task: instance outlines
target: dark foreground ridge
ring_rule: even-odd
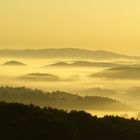
[[[108,116],[103,117],[105,118],[97,118],[96,116],[92,116],[89,114],[83,111],[73,111],[69,112],[69,113],[62,110],[60,110],[49,108],[41,108],[37,106],[30,105],[26,105],[15,103],[9,103],[1,102],[0,105],[0,139],[3,140],[139,140],[140,138],[140,121],[132,119],[126,119],[118,117]]]

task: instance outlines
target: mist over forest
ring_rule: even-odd
[[[136,0],[43,0],[0,0],[0,140],[140,140],[140,1]]]
[[[77,109],[86,110],[92,113],[95,111],[97,116],[110,114],[122,115],[126,114],[130,117],[136,117],[139,111],[139,98],[140,100],[139,91],[139,71],[140,67],[139,62],[139,57],[132,56],[128,56],[111,52],[103,51],[99,50],[95,51],[86,50],[69,48],[64,49],[48,49],[32,50],[34,49],[26,50],[0,50],[1,56],[1,66],[0,72],[1,78],[0,85],[4,89],[0,88],[4,93],[0,92],[1,93],[0,97],[5,101],[9,101],[25,103],[33,103],[43,106],[50,106],[62,109]],[[32,89],[42,90],[43,94],[46,94],[46,97],[41,99],[34,92],[30,95],[26,93],[26,89],[24,89],[22,94],[19,96],[18,92],[21,90],[15,87],[23,87],[27,88]],[[125,109],[124,114],[121,113],[123,109]],[[9,94],[8,90],[10,90],[12,94]],[[49,98],[47,93],[54,93],[49,95]],[[102,109],[102,113],[97,112]],[[104,113],[103,109],[108,111]],[[13,90],[16,92],[13,95]],[[61,96],[57,98],[59,94]],[[56,97],[55,102],[54,97]]]
[[[15,124],[10,124],[14,119],[5,119],[5,116],[11,114],[15,116],[14,112],[11,112],[12,109],[24,117],[25,123],[23,130],[28,128],[26,123],[30,120],[33,124],[35,120],[41,121],[39,124],[35,124],[34,128],[30,126],[32,132],[28,135],[32,139],[36,140],[37,136],[33,132],[37,131],[39,137],[45,139],[54,140],[58,138],[52,136],[55,135],[62,138],[62,140],[66,137],[75,140],[90,140],[94,137],[100,139],[104,138],[99,136],[99,133],[103,134],[105,139],[111,140],[116,138],[117,139],[123,140],[127,139],[134,140],[140,137],[139,119],[140,119],[140,76],[140,61],[139,57],[123,55],[105,51],[94,51],[78,49],[66,49],[24,50],[0,50],[1,57],[0,74],[1,79],[0,82],[0,114],[2,114],[1,118],[5,121],[7,121],[7,125],[1,124],[3,125],[0,129],[5,135],[6,131],[10,131],[9,136],[15,139],[19,139],[19,135],[23,135],[21,128],[15,136],[15,131],[21,118],[18,115]],[[105,130],[107,126],[114,135],[109,135],[109,132]],[[88,132],[83,128],[83,124],[87,126]],[[23,115],[22,111],[28,113],[29,116]],[[67,134],[62,135],[59,129]],[[49,115],[55,119],[50,120]],[[41,126],[44,122],[47,126]],[[47,121],[51,121],[49,125]],[[58,127],[54,129],[54,125]],[[9,130],[13,127],[13,131]],[[96,134],[93,137],[92,133]],[[2,135],[3,138],[7,136]],[[52,131],[58,131],[55,133]],[[26,133],[25,138],[27,135],[27,131]],[[136,130],[131,131],[131,129]]]

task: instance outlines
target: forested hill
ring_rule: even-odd
[[[132,119],[126,119],[118,117],[108,116],[103,117],[105,118],[97,118],[96,116],[92,116],[89,114],[83,111],[73,111],[69,112],[69,113],[62,110],[60,110],[49,108],[41,108],[37,106],[30,105],[26,105],[14,103],[10,104],[1,101],[0,106],[0,139],[3,140],[139,140],[140,138],[140,121]]]
[[[78,95],[68,93],[60,91],[49,92],[45,92],[38,90],[33,90],[28,88],[22,87],[17,88],[9,87],[0,87],[0,101],[13,102],[23,103],[28,104],[32,104],[30,103],[44,107],[45,106],[50,106],[56,108],[70,110],[74,109],[81,110],[109,110],[107,111],[113,110],[113,111],[117,110],[121,111],[124,110],[128,110],[132,109],[131,107],[120,102],[116,100],[106,97],[91,96],[87,96],[83,97]]]

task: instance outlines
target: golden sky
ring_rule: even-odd
[[[95,49],[102,49],[122,53],[134,55],[140,55],[140,0],[0,0],[0,49],[9,48],[17,48],[21,49],[26,48],[62,48],[66,47]]]

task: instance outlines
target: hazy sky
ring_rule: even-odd
[[[0,48],[17,48],[21,49],[26,48],[51,48],[72,47],[94,49],[102,49],[124,53],[134,55],[140,55],[140,0],[0,0]]]

